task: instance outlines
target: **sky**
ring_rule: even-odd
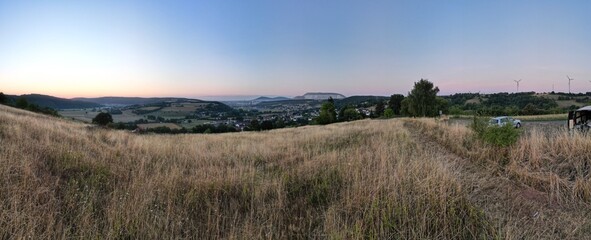
[[[346,95],[387,95],[410,92],[414,83],[422,78],[429,79],[445,94],[464,92],[516,92],[515,80],[522,79],[519,90],[542,92],[557,91],[568,92],[567,75],[575,79],[571,83],[571,92],[591,92],[591,1],[500,0],[496,1],[423,0],[405,1],[330,0],[206,1],[0,1],[0,91],[9,94],[39,93],[63,97],[133,96],[151,97],[166,96],[214,98],[248,98],[252,96],[295,96],[310,92],[337,92]]]

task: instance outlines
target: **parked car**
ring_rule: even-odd
[[[492,118],[491,119],[489,122],[490,125],[500,126],[504,126],[508,124],[512,124],[515,128],[520,128],[522,125],[521,120],[510,118],[512,117],[504,116],[501,116]]]
[[[586,106],[581,108],[580,108],[575,111],[570,111],[568,117],[568,121],[567,123],[570,130],[574,129],[584,131],[588,131],[591,127],[591,106]]]

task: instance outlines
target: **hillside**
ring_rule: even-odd
[[[389,97],[379,96],[352,96],[337,100],[336,99],[335,103],[338,108],[339,108],[350,105],[353,106],[364,105],[371,106],[377,104],[377,102],[381,101],[385,103],[389,100]]]
[[[316,100],[325,100],[330,98],[337,99],[341,99],[345,98],[345,96],[341,94],[337,93],[317,92],[310,92],[301,96],[297,96],[293,99],[297,99]]]
[[[124,106],[133,105],[145,105],[166,102],[185,102],[189,101],[194,102],[206,102],[204,101],[195,99],[179,98],[174,98],[170,97],[164,98],[153,98],[131,97],[101,97],[97,98],[73,98],[81,101],[91,102],[104,105],[120,105]]]
[[[324,126],[312,126],[272,131],[210,135],[137,135],[126,132],[103,129],[7,107],[0,105],[0,177],[0,237],[5,238],[121,238],[144,239],[178,238],[301,239],[318,238],[359,239],[363,238],[444,239],[506,238],[511,239],[583,239],[591,235],[590,208],[591,184],[585,168],[591,159],[567,156],[588,156],[589,142],[586,136],[557,134],[556,140],[536,131],[524,136],[516,146],[500,151],[477,141],[465,126],[440,124],[426,119],[365,120]]]
[[[29,94],[25,95],[18,96],[14,95],[8,95],[7,97],[12,101],[16,101],[19,97],[23,97],[31,104],[35,104],[42,107],[47,107],[55,109],[73,109],[92,108],[101,107],[101,104],[82,100],[60,98],[46,95],[36,94]]]
[[[268,97],[262,96],[252,100],[250,101],[255,102],[260,102],[277,101],[281,101],[290,100],[290,98],[284,97]]]

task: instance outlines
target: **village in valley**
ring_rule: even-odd
[[[341,101],[348,99],[343,95],[336,93],[307,93],[302,96],[292,98],[278,97],[274,98],[266,97],[260,97],[252,100],[216,102],[193,99],[179,98],[147,99],[143,102],[139,101],[130,102],[125,98],[110,98],[109,100],[83,99],[78,100],[100,103],[102,105],[90,108],[63,109],[58,112],[64,117],[90,123],[98,113],[103,112],[111,114],[114,128],[162,133],[180,133],[193,132],[197,133],[210,132],[230,132],[254,130],[265,130],[290,126],[299,126],[308,125],[318,114],[323,101],[330,99]],[[347,104],[354,104],[356,110],[365,117],[369,117],[373,110],[372,106],[376,99],[386,100],[386,97],[372,97],[359,98]]]

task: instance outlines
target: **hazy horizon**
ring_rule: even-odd
[[[205,2],[179,1],[170,2],[148,1],[137,2],[129,1],[74,2],[62,1],[0,1],[0,91],[10,94],[38,93],[68,98],[110,96],[217,98],[243,96],[297,96],[309,92],[336,92],[346,95],[377,95],[406,94],[419,79],[428,79],[440,88],[443,95],[464,92],[515,92],[515,79],[522,79],[519,91],[568,92],[567,75],[575,79],[572,83],[571,92],[591,92],[591,70],[587,65],[591,60],[591,31],[586,30],[591,19],[588,13],[591,3],[587,1],[340,1],[218,1]]]

